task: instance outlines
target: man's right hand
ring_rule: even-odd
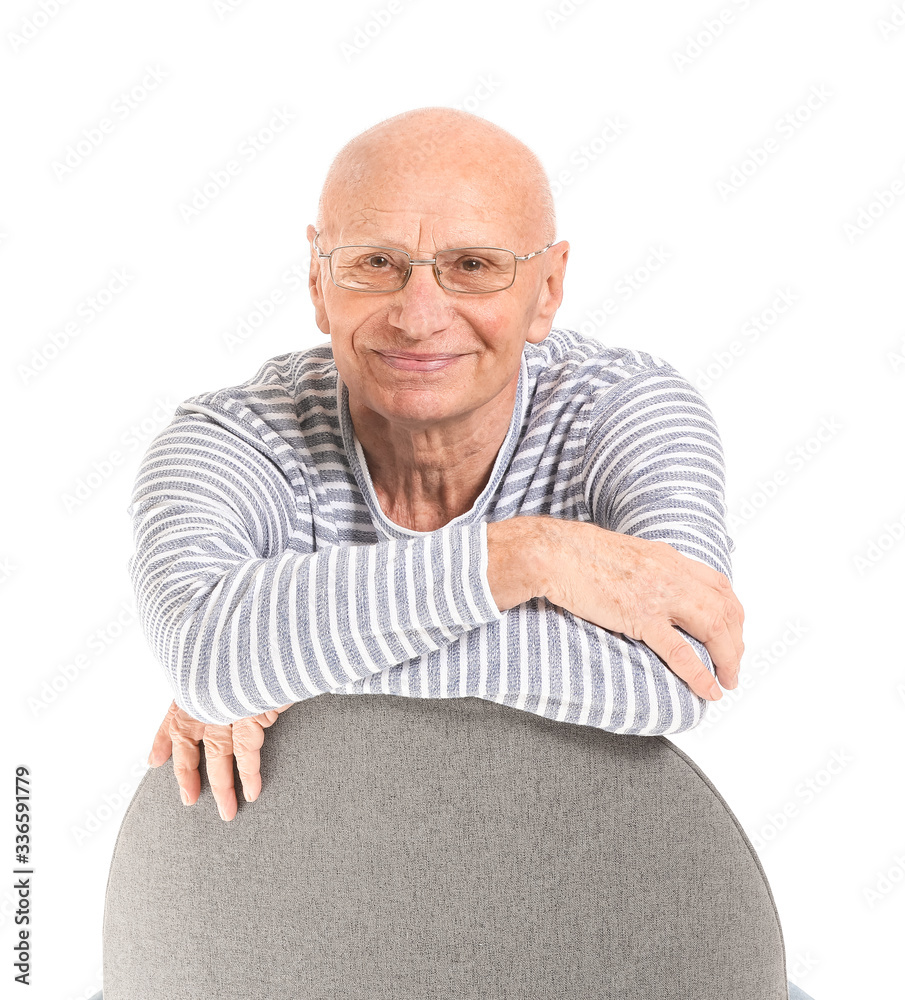
[[[261,792],[260,749],[264,740],[264,729],[272,725],[281,713],[295,703],[290,703],[252,717],[242,718],[231,724],[210,724],[196,720],[173,700],[156,734],[148,760],[150,766],[161,766],[173,753],[173,767],[184,804],[191,805],[197,801],[201,791],[199,742],[204,742],[207,774],[214,799],[223,820],[230,821],[236,816],[238,807],[234,785],[233,760],[235,756],[246,801],[254,801]]]
[[[610,531],[592,523],[537,516],[522,516],[488,524],[488,548],[493,538],[493,554],[488,569],[488,581],[496,599],[511,607],[538,595],[598,626],[644,642],[700,697],[717,701],[723,694],[692,646],[673,626],[678,626],[707,647],[721,684],[728,689],[736,688],[743,647],[742,634],[744,611],[726,575],[699,561],[687,557],[667,543]],[[524,597],[525,587],[534,592]]]

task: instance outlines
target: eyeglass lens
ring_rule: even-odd
[[[436,255],[441,285],[453,291],[477,292],[499,290],[509,287],[514,278],[516,261],[514,253],[506,250],[483,248],[467,248],[442,251]],[[409,266],[410,256],[402,251],[364,246],[340,247],[332,252],[331,263],[333,280],[342,287],[366,291],[390,291],[399,289],[404,285]]]

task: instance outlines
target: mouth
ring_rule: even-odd
[[[435,371],[448,367],[458,360],[461,355],[432,354],[389,353],[378,352],[384,361],[390,366],[399,370],[422,371]]]

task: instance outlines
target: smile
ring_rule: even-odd
[[[419,359],[388,354],[380,354],[381,358],[389,365],[396,369],[414,371],[434,371],[444,369],[459,360],[460,356],[440,357]]]

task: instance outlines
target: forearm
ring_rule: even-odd
[[[693,692],[685,681],[676,677],[670,663],[639,638],[616,619],[600,618],[588,611],[588,594],[631,590],[633,566],[644,563],[647,542],[603,528],[592,522],[546,516],[520,516],[490,525],[488,532],[488,581],[500,608],[510,608],[539,597],[539,611],[564,628],[571,654],[587,657],[589,641],[598,659],[597,670],[605,670],[600,680],[608,685],[613,678],[634,676],[632,683],[640,683],[642,678],[662,691],[667,687],[673,691],[672,708],[657,721],[655,715],[648,723],[668,726],[656,732],[677,732],[696,724],[706,702],[699,687]],[[713,677],[717,677],[715,666],[707,647],[691,633],[674,625],[674,629]]]
[[[270,558],[228,559],[220,547],[198,535],[190,547],[184,537],[162,580],[159,574],[167,546],[138,530],[138,554],[133,563],[133,581],[149,640],[168,674],[181,707],[202,721],[224,723],[335,689],[453,642],[461,635],[501,617],[498,609],[492,606],[481,577],[481,534],[484,524],[443,528],[422,537],[362,546],[334,546],[308,554],[288,551]]]
[[[455,524],[412,538],[387,540],[365,545],[325,543],[300,508],[298,493],[264,452],[207,417],[188,413],[177,418],[153,441],[140,467],[128,511],[133,527],[134,551],[128,565],[143,631],[170,683],[178,705],[200,722],[227,723],[350,685],[397,664],[449,646],[465,633],[502,617],[486,584],[486,523]]]
[[[504,611],[499,621],[475,628],[445,647],[361,679],[344,689],[344,693],[407,695],[420,698],[481,696],[558,721],[585,725],[621,734],[654,735],[677,733],[693,728],[702,719],[706,704],[644,643],[596,625],[539,596]]]
[[[487,532],[488,556],[488,582],[499,610],[506,610],[537,597],[543,596],[565,608],[562,595],[568,592],[568,577],[580,567],[583,533],[601,529],[592,523],[540,515],[520,515],[488,524]]]

